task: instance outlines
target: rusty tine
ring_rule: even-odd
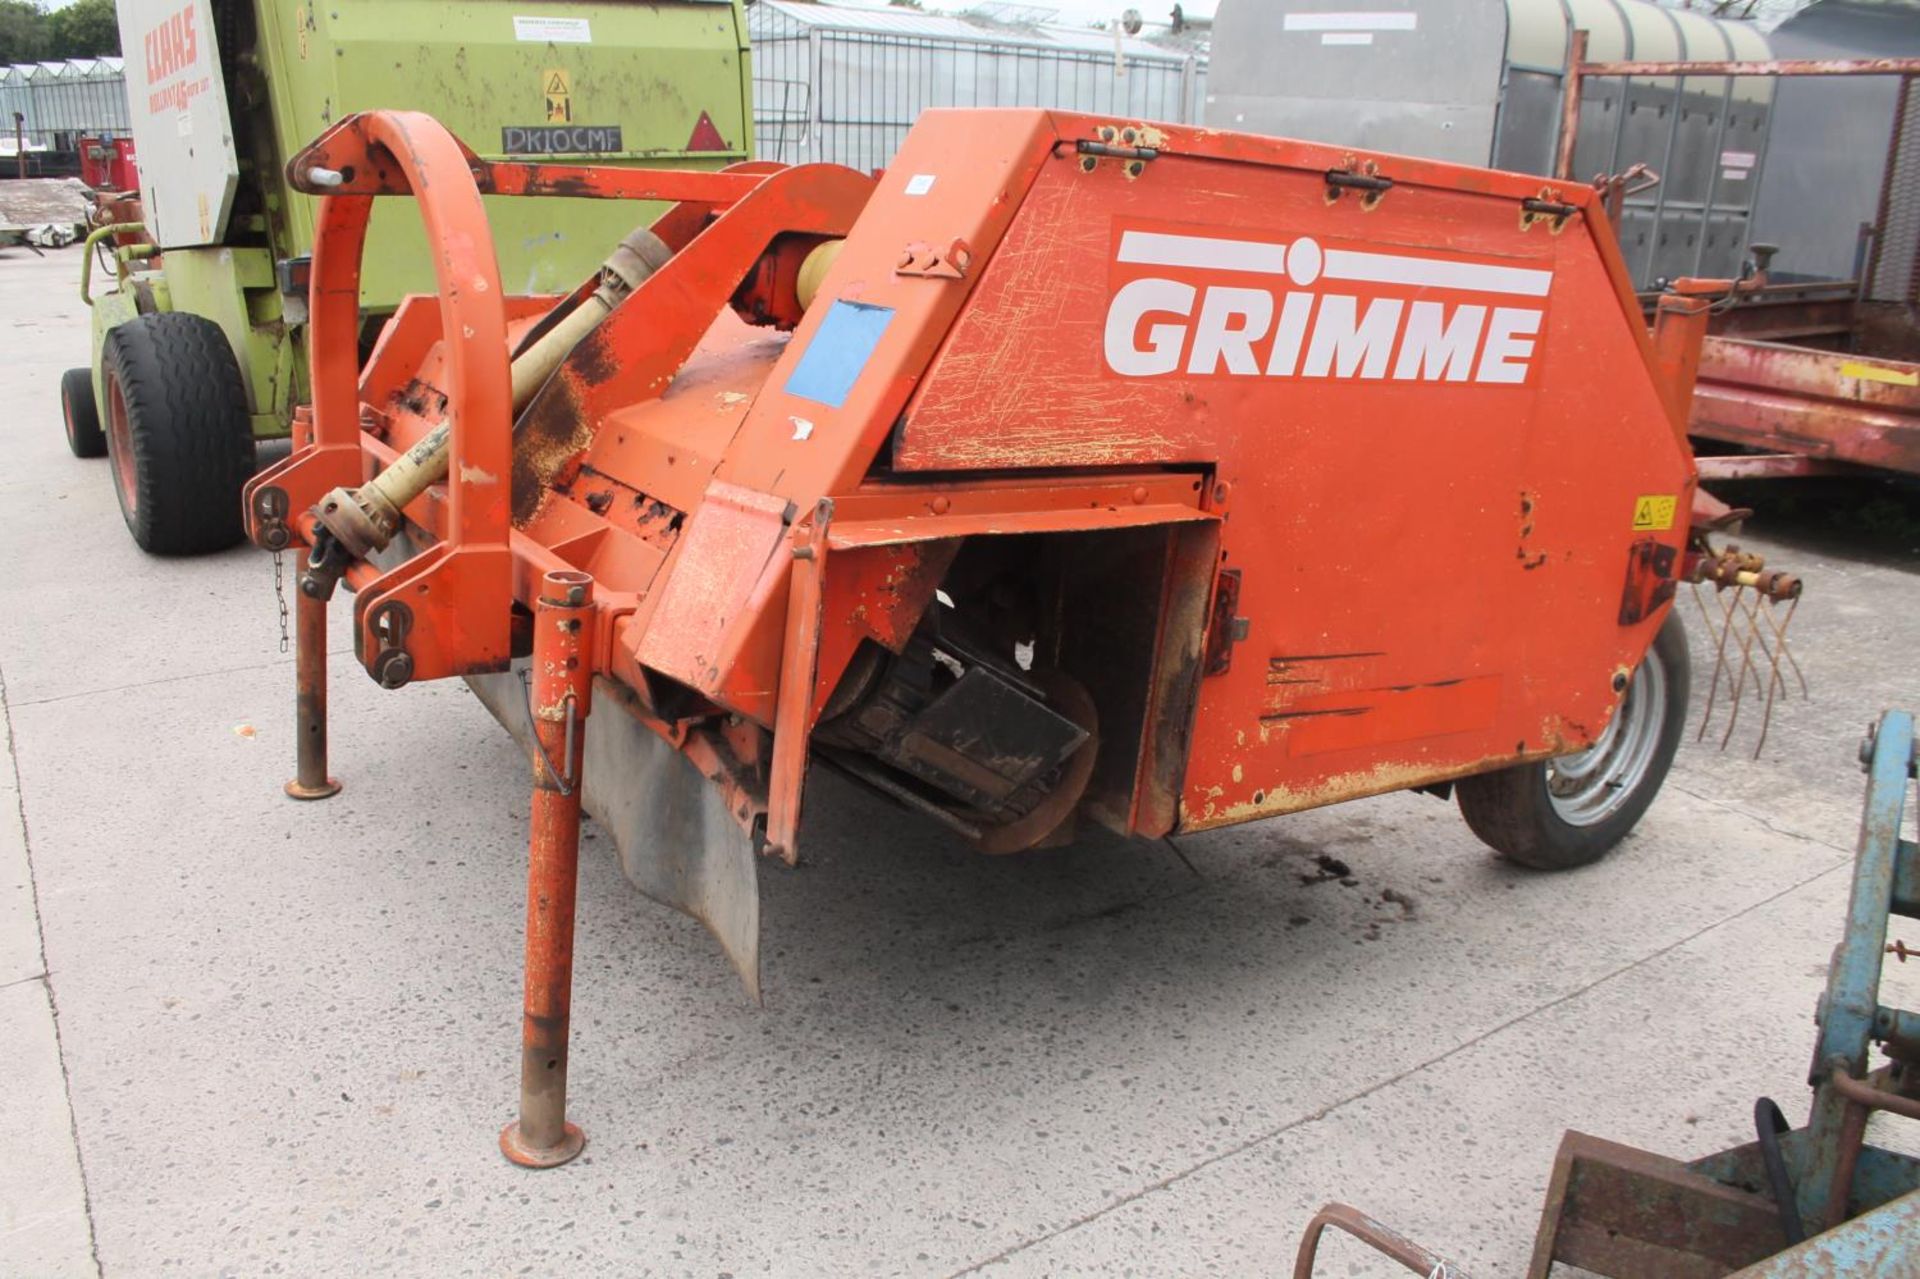
[[[1730,624],[1723,615],[1722,625],[1716,628],[1706,605],[1702,587],[1697,582],[1694,586],[1694,594],[1709,634],[1717,634],[1714,669],[1709,684],[1709,694],[1696,739],[1702,741],[1712,722],[1725,665],[1725,656]]]

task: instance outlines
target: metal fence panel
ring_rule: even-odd
[[[106,138],[130,136],[130,121],[120,58],[11,65],[0,69],[0,155],[15,156],[22,140],[32,155],[67,157],[56,167],[69,172],[82,134]]]
[[[906,33],[845,30],[795,25],[754,34],[755,153],[762,158],[789,163],[833,162],[868,171],[886,166],[921,111],[953,107],[1038,107],[1177,123],[1194,122],[1204,91],[1205,63],[1199,58],[1121,56],[1088,48],[984,39],[949,39]]]

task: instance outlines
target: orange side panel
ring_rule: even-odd
[[[1065,145],[1050,154],[894,433],[893,467],[936,474],[1034,468],[1185,465],[1212,471],[1223,518],[1222,565],[1241,569],[1246,634],[1226,672],[1203,680],[1182,798],[1182,825],[1190,830],[1402,787],[1578,747],[1604,727],[1614,705],[1613,675],[1636,664],[1661,619],[1618,625],[1637,498],[1670,495],[1686,510],[1693,471],[1663,407],[1640,320],[1584,217],[1576,211],[1559,230],[1520,209],[1539,182],[1379,157],[1395,186],[1370,210],[1352,188],[1331,199],[1325,173],[1353,157],[1296,143],[1230,140],[1267,163],[1189,155],[1220,135],[1169,130],[1164,149],[1133,179],[1111,158],[1092,166]],[[1655,532],[1677,546],[1685,528]],[[1557,197],[1584,206],[1578,188]]]

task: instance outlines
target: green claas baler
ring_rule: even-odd
[[[146,551],[183,555],[220,549],[241,539],[241,487],[253,472],[256,441],[287,436],[306,394],[306,288],[318,203],[288,187],[283,162],[337,119],[366,108],[418,109],[448,123],[485,158],[588,159],[603,164],[721,167],[748,159],[751,87],[742,0],[660,0],[654,3],[549,3],[544,0],[120,0],[119,17],[141,181],[140,197],[103,200],[82,290],[95,260],[112,260],[113,284],[92,298],[92,361],[62,380],[63,419],[75,455],[108,458],[129,531]],[[605,200],[488,200],[503,287],[513,293],[566,293],[594,274],[607,248],[658,210]],[[434,290],[431,251],[411,208],[374,209],[361,281],[365,346],[405,294]]]

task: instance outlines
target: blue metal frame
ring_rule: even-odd
[[[1864,1115],[1849,1114],[1855,1107],[1831,1085],[1836,1071],[1858,1079],[1867,1075],[1869,1047],[1912,1017],[1880,1006],[1878,996],[1890,917],[1897,907],[1913,903],[1896,901],[1896,882],[1914,880],[1915,845],[1899,838],[1915,761],[1914,717],[1907,711],[1887,711],[1877,725],[1866,760],[1868,782],[1845,931],[1829,970],[1828,983],[1819,1007],[1820,1030],[1809,1079],[1816,1089],[1806,1148],[1808,1160],[1796,1180],[1801,1217],[1814,1229],[1835,1226],[1845,1217],[1844,1200],[1836,1198],[1835,1181],[1853,1161],[1848,1148],[1857,1146]]]
[[[1848,1279],[1911,1279],[1915,1272],[1915,1252],[1920,1246],[1920,1191],[1915,1191],[1750,1267],[1735,1272],[1729,1279],[1813,1279],[1817,1276],[1844,1276]]]

